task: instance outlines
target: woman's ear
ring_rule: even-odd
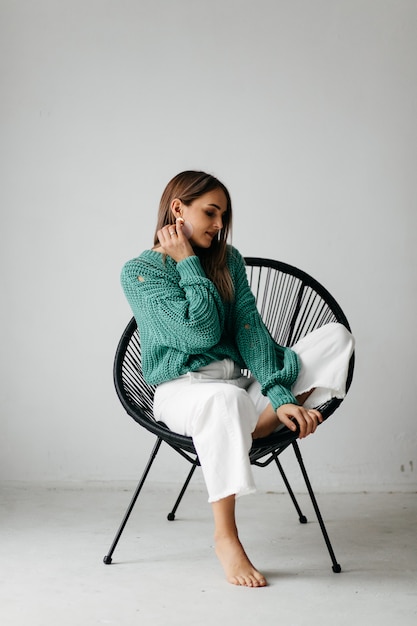
[[[177,198],[175,198],[171,203],[171,210],[173,214],[175,219],[179,218],[178,217],[182,216],[182,205],[181,201]]]

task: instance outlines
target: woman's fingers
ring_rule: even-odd
[[[318,425],[322,420],[322,417],[320,412],[316,410],[307,410],[301,407],[302,411],[302,418],[301,418],[304,422],[304,428],[300,427],[300,438],[305,437],[315,432]]]
[[[193,251],[191,245],[188,240],[183,234],[182,229],[182,224],[178,220],[176,224],[170,224],[165,226],[157,232],[159,242],[165,253],[172,257],[175,261],[179,262],[189,256],[193,255]]]
[[[172,240],[173,245],[175,245],[176,241],[184,242],[184,236],[182,231],[183,227],[184,221],[180,219],[177,219],[176,224],[170,224],[165,226],[158,232],[158,236],[160,232],[162,237],[162,238],[169,242]]]
[[[320,412],[314,409],[308,410],[301,406],[291,404],[287,404],[277,408],[277,415],[280,421],[293,431],[296,422],[297,423],[300,431],[299,438],[303,438],[315,432],[318,425],[322,420],[322,417]]]

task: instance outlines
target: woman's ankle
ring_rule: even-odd
[[[279,420],[277,414],[273,411],[272,407],[268,407],[259,417],[257,424],[252,434],[252,438],[255,439],[265,437],[272,433],[279,425]]]

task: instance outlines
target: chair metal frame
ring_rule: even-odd
[[[302,270],[280,261],[255,257],[246,257],[247,275],[261,315],[272,337],[281,345],[290,346],[314,329],[331,322],[340,322],[350,331],[348,320],[336,300],[318,281]],[[191,468],[175,503],[167,518],[172,521],[196,469],[200,464],[191,438],[173,432],[153,418],[153,397],[155,388],[144,381],[141,368],[141,352],[140,339],[135,319],[131,318],[117,346],[114,362],[114,382],[117,394],[127,413],[139,424],[155,435],[157,439],[145,468],[110,548],[103,560],[106,565],[112,563],[112,556],[161,446],[164,441],[191,464]],[[289,445],[293,448],[325,542],[331,559],[333,572],[338,573],[342,570],[335,556],[297,441],[299,433],[285,428],[266,437],[254,440],[249,455],[251,464],[264,468],[274,461],[278,469],[302,524],[308,523],[301,509],[278,457]],[[319,407],[325,421],[341,404],[342,400],[334,398]],[[354,369],[354,353],[350,359],[346,389],[350,387]]]

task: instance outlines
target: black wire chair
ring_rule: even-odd
[[[248,279],[256,299],[259,311],[271,335],[280,345],[291,346],[311,331],[330,322],[340,322],[350,331],[346,316],[332,295],[318,282],[304,271],[282,262],[262,258],[246,257]],[[127,413],[139,424],[156,435],[157,439],[143,473],[111,546],[104,559],[105,564],[112,564],[112,556],[162,443],[166,442],[191,464],[191,468],[172,510],[167,516],[170,521],[175,520],[175,514],[199,462],[192,439],[169,430],[164,424],[155,421],[153,414],[153,399],[155,388],[144,381],[141,366],[141,352],[140,339],[135,319],[131,318],[119,342],[114,361],[114,382],[118,396]],[[331,559],[333,572],[340,573],[341,567],[337,561],[297,443],[298,433],[285,428],[266,437],[254,440],[249,455],[252,464],[261,467],[267,467],[272,461],[276,464],[302,524],[308,521],[302,512],[278,457],[287,447],[292,446],[299,465]],[[342,400],[334,398],[319,407],[325,421],[338,408]],[[350,388],[354,367],[354,355],[352,355],[349,366],[346,390]]]

